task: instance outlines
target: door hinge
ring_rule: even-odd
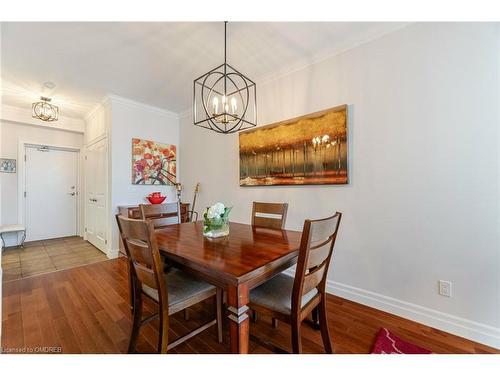
[[[87,232],[87,227],[86,228],[85,226],[84,231]]]
[[[26,199],[27,194],[25,190],[24,192],[24,196]]]
[[[27,157],[25,153],[24,158],[25,163],[27,161]]]
[[[105,240],[105,244],[107,244],[107,240]]]
[[[85,155],[85,160],[87,160],[87,155]]]

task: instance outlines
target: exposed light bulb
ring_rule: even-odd
[[[213,110],[214,114],[218,115],[218,99],[219,98],[215,97],[213,99]]]
[[[227,102],[227,98],[224,94],[221,98],[222,109],[222,113],[227,113],[228,107]]]
[[[231,100],[231,104],[232,112],[233,115],[236,114],[237,108],[237,101],[235,97],[234,96]]]

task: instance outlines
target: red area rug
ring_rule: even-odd
[[[377,335],[371,354],[429,354],[433,352],[413,344],[406,342],[386,329],[387,328],[381,328]]]

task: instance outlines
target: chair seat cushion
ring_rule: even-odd
[[[196,278],[176,268],[172,268],[164,275],[167,286],[169,307],[185,301],[199,294],[207,292],[212,289],[215,293],[216,287],[202,280]],[[142,288],[145,294],[146,294],[158,302],[158,291],[143,284]]]
[[[287,315],[291,314],[291,306],[294,278],[281,273],[265,283],[250,291],[250,302]],[[301,307],[303,307],[314,298],[319,291],[315,288],[303,296]]]

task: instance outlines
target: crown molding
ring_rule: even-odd
[[[314,56],[311,60],[305,60],[299,61],[275,73],[270,73],[259,78],[259,85],[266,85],[282,78],[293,74],[299,71],[304,70],[312,66],[341,55],[349,51],[370,43],[409,26],[414,23],[408,22],[401,23],[397,22],[393,28],[384,30],[366,37],[355,42],[350,43],[328,52]]]
[[[108,96],[104,96],[99,103],[94,106],[83,118],[85,122],[89,122],[88,121],[98,110],[106,105],[110,100]]]
[[[178,114],[179,118],[191,117],[193,113],[193,112],[192,108],[187,108],[189,109],[184,110]]]
[[[157,107],[130,99],[126,98],[113,94],[109,94],[106,96],[111,103],[118,103],[126,105],[133,107],[138,107],[144,110],[158,114],[166,117],[173,118],[179,120],[179,114],[172,111]]]
[[[396,23],[393,29],[382,31],[360,40],[328,52],[329,53],[320,54],[309,60],[303,60],[286,67],[276,72],[265,75],[254,79],[258,86],[261,87],[272,83],[300,71],[333,58],[341,55],[349,51],[370,43],[414,24],[413,22],[406,22],[402,23]],[[178,113],[182,114],[193,109],[188,108]]]

